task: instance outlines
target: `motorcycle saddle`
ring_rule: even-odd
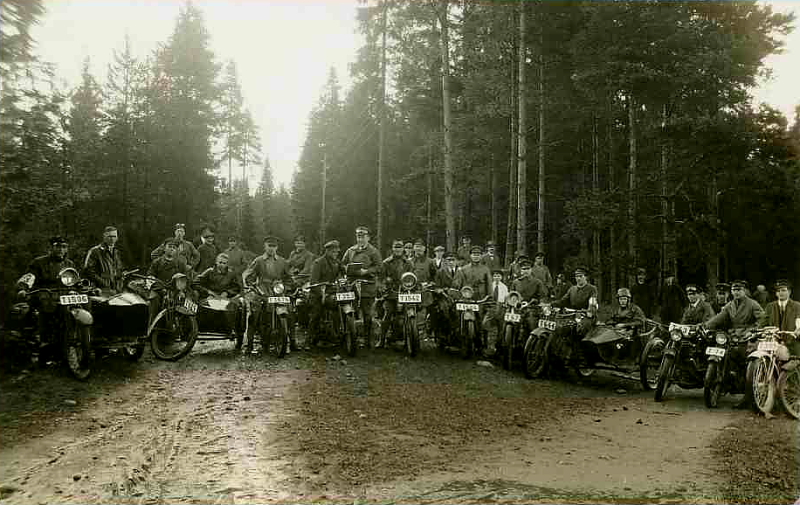
[[[128,292],[124,292],[122,293],[116,294],[109,296],[91,296],[90,299],[94,302],[104,304],[111,306],[120,307],[130,306],[144,304],[148,303],[140,296],[134,293]]]
[[[609,327],[596,327],[585,336],[582,341],[591,343],[598,345],[614,342],[625,338],[625,334],[617,331]]]

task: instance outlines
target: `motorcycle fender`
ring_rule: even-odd
[[[532,330],[530,335],[534,337],[539,337],[547,335],[549,335],[551,331],[545,328],[534,328],[536,329]]]
[[[767,352],[755,350],[748,355],[748,360],[754,359],[758,359],[762,357],[767,357],[771,354]]]
[[[475,313],[471,311],[466,311],[463,313],[463,317],[466,322],[466,320],[470,320],[474,321],[475,319]]]
[[[93,318],[91,314],[87,310],[80,308],[75,307],[70,309],[71,314],[77,323],[85,326],[89,326],[93,324]]]
[[[674,358],[675,357],[677,356],[677,350],[672,346],[668,346],[664,351],[664,355],[668,355]]]
[[[353,304],[348,303],[341,305],[341,309],[344,314],[350,314],[354,312],[354,309]]]
[[[708,356],[708,362],[721,362],[722,360],[722,358],[718,356]]]
[[[412,308],[411,307],[406,310],[406,316],[412,318],[414,318],[416,315],[416,311]]]
[[[288,306],[278,305],[275,310],[277,315],[286,315],[288,312]]]
[[[164,316],[167,312],[169,310],[165,308],[160,311],[153,319],[148,328],[147,334],[150,335],[150,334],[155,326]]]

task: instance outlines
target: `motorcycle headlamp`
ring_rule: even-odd
[[[283,294],[285,290],[285,285],[281,282],[277,282],[273,284],[273,291],[275,295],[279,295]]]
[[[401,284],[404,289],[411,289],[416,286],[417,280],[416,275],[410,272],[407,272],[402,275],[400,280]]]
[[[677,342],[681,340],[682,336],[682,334],[680,330],[672,330],[674,331],[670,332],[670,337],[673,341]]]
[[[79,281],[80,277],[77,271],[73,268],[65,268],[59,272],[59,278],[63,285],[67,287],[70,287],[74,285]]]
[[[520,295],[516,292],[510,292],[506,298],[506,303],[511,307],[515,308],[519,305],[520,299]]]
[[[553,309],[551,305],[547,304],[542,306],[542,312],[545,317],[549,317],[553,312]]]
[[[470,286],[465,286],[461,288],[460,293],[462,298],[465,299],[470,299],[473,297],[474,291]]]
[[[725,345],[727,342],[727,335],[724,333],[719,332],[715,336],[715,340],[717,344],[721,345]]]
[[[172,281],[175,288],[179,291],[183,291],[187,289],[188,285],[188,278],[185,274],[179,273],[173,274]]]

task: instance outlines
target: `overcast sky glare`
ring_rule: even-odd
[[[245,100],[261,132],[263,150],[271,162],[277,184],[289,185],[304,141],[309,113],[319,97],[331,67],[336,68],[340,82],[347,90],[350,65],[362,40],[356,33],[356,0],[193,0],[203,13],[212,49],[220,63],[233,59],[236,63]],[[125,34],[129,34],[135,56],[144,58],[161,42],[166,42],[173,30],[183,0],[43,0],[47,11],[33,32],[38,57],[57,66],[57,73],[69,88],[79,83],[82,63],[87,56],[91,59],[91,71],[101,84],[105,81],[113,50],[122,48]],[[787,38],[786,53],[770,58],[767,63],[775,71],[773,80],[762,85],[755,93],[756,101],[764,101],[778,108],[792,121],[800,96],[800,28]],[[800,1],[770,2],[776,10],[800,12]],[[259,181],[261,168],[254,168],[250,175],[251,187]]]

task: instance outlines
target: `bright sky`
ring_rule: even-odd
[[[232,59],[236,62],[246,103],[261,131],[263,149],[271,162],[277,184],[289,185],[305,138],[308,117],[324,86],[329,68],[335,66],[341,84],[347,88],[349,68],[362,41],[356,33],[356,0],[193,0],[203,13],[211,41],[211,48],[220,62]],[[174,28],[182,0],[44,0],[47,12],[33,32],[37,54],[44,60],[56,64],[58,74],[70,88],[78,83],[83,59],[90,56],[92,74],[101,82],[105,81],[113,49],[121,49],[125,33],[129,34],[135,55],[143,58],[153,50],[159,42],[166,42]],[[786,53],[770,58],[767,62],[774,72],[772,81],[763,83],[755,93],[756,100],[766,102],[780,109],[792,121],[800,96],[800,27],[787,38]],[[776,10],[800,13],[800,1],[770,1]],[[261,168],[254,168],[250,174],[251,188],[259,181]]]

